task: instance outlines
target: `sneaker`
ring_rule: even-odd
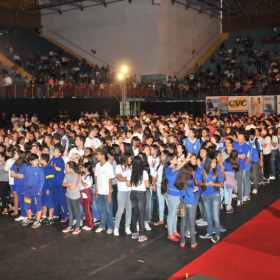
[[[185,247],[185,243],[180,243],[180,247],[183,248]]]
[[[211,240],[213,243],[217,243],[220,239],[220,238],[221,237],[215,236],[211,238]]]
[[[232,197],[233,199],[237,197],[237,195],[236,194],[232,194]]]
[[[22,223],[22,226],[26,226],[34,222],[32,221],[34,220],[27,218],[25,218]]]
[[[172,234],[178,238],[180,238],[180,234],[177,232],[175,232]]]
[[[63,218],[59,221],[62,223],[67,222],[68,218]],[[73,220],[73,224],[74,226],[74,222]]]
[[[191,248],[193,249],[197,247],[197,246],[198,245],[196,241],[194,244],[191,244]]]
[[[59,219],[59,216],[53,216],[53,219]]]
[[[45,222],[48,220],[46,216],[43,217],[43,215],[40,220],[40,223]]]
[[[270,183],[269,179],[264,179],[263,182],[263,184],[269,184]]]
[[[198,224],[203,222],[204,220],[201,218],[197,220],[196,219],[195,223]]]
[[[67,233],[73,230],[72,229],[71,227],[68,227],[63,230],[62,231],[63,233]]]
[[[155,222],[154,225],[155,226],[164,225],[164,221],[157,221],[159,222]]]
[[[115,237],[116,236],[119,236],[119,230],[116,228],[115,228],[113,233]]]
[[[96,233],[100,233],[104,231],[106,229],[100,228],[98,227],[95,231]]]
[[[136,233],[132,233],[132,237],[130,238],[134,239],[138,239],[139,235],[139,233],[137,231]]]
[[[74,235],[76,235],[80,233],[82,231],[78,228],[74,228],[76,229],[71,233]]]
[[[257,189],[253,189],[252,194],[257,194],[258,192],[258,190]]]
[[[237,206],[241,206],[242,204],[242,203],[239,199],[237,202]]]
[[[94,224],[94,225],[98,225],[99,224],[101,220],[99,219],[94,218],[93,220]]]
[[[202,227],[203,226],[207,226],[208,224],[209,223],[203,220],[201,221],[203,222],[197,223],[197,226]]]
[[[52,219],[48,219],[48,221],[46,221],[46,225],[50,225],[54,224],[54,220]]]
[[[231,209],[227,209],[226,211],[228,214],[233,213],[233,208],[229,208]]]
[[[111,229],[107,229],[106,233],[109,235],[111,235],[113,232],[113,230]]]
[[[168,235],[167,239],[174,242],[179,242],[179,238],[177,237],[173,234],[172,235]]]
[[[15,218],[15,221],[19,222],[17,221],[22,221],[26,218],[22,216],[18,216],[20,217]]]
[[[148,223],[145,223],[145,229],[148,231],[152,230]]]
[[[148,239],[147,236],[143,235],[142,235],[138,237],[138,242],[143,242],[147,240]]]
[[[41,226],[41,225],[40,221],[36,220],[35,220],[32,225],[31,228],[37,228]]]
[[[137,221],[136,228],[137,232],[139,232],[139,223]]]
[[[92,230],[93,229],[87,226],[83,226],[82,229],[88,231]]]
[[[242,200],[243,202],[250,201],[250,198],[246,196],[244,196]]]
[[[185,237],[188,238],[190,238],[190,231],[186,231],[185,233]]]
[[[127,235],[131,235],[132,233],[129,227],[127,227],[125,228],[125,232]]]
[[[203,235],[199,235],[200,238],[204,239],[208,239],[212,238],[212,234],[205,233],[207,234]]]
[[[270,175],[269,180],[275,180],[275,176],[271,176]]]

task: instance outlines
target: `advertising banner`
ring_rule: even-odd
[[[263,96],[263,113],[268,114],[272,114],[276,113],[276,96],[272,95],[268,96]]]
[[[277,95],[277,114],[280,114],[280,95]]]
[[[217,112],[217,113],[221,113],[223,114],[228,113],[228,97],[226,96],[214,96],[216,97],[211,96],[207,96],[206,99],[206,113],[213,112],[213,114]]]
[[[248,112],[248,104],[247,97],[245,96],[229,96],[228,99],[228,112]]]
[[[249,96],[247,97],[248,103],[248,115],[251,116],[260,116],[263,112],[263,96]]]

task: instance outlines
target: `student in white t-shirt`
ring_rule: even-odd
[[[120,165],[119,163],[116,167],[116,174],[118,191],[117,194],[118,207],[115,219],[114,235],[119,237],[119,227],[122,215],[125,208],[125,231],[127,235],[131,234],[130,226],[131,222],[131,216],[132,212],[130,196],[131,190],[131,188],[127,187],[126,183],[128,174],[131,170],[130,167],[132,160],[132,158],[130,154],[126,153],[124,154],[123,154],[120,160]]]
[[[107,234],[112,234],[114,226],[113,222],[112,203],[112,179],[115,177],[112,165],[107,161],[107,156],[108,152],[107,148],[98,148],[96,157],[99,162],[96,166],[95,171],[95,194],[98,201],[100,211],[101,219],[99,226],[94,232],[99,233],[105,230],[107,225]]]
[[[14,178],[11,177],[10,174],[11,171],[10,170],[12,166],[15,163],[14,152],[17,150],[12,147],[9,147],[7,150],[7,154],[8,152],[11,156],[6,162],[5,164],[4,171],[9,173],[9,184],[11,188],[13,196],[14,204],[14,212],[10,215],[15,216],[19,215],[18,214],[18,208],[19,204],[18,200],[17,191],[14,187]],[[22,210],[23,212],[23,209]]]
[[[271,148],[270,165],[270,175],[269,180],[275,180],[276,170],[275,160],[278,152],[278,139],[275,127],[270,127],[269,129],[269,133],[271,137],[270,150]]]
[[[263,140],[261,144],[263,149],[263,153],[264,165],[263,167],[264,171],[264,176],[266,180],[266,182],[269,182],[270,172],[270,165],[271,147],[271,137],[268,133],[268,128],[264,127],[261,132],[261,134],[263,138]]]
[[[148,173],[144,169],[143,159],[139,156],[135,156],[132,161],[132,168],[127,177],[127,186],[131,188],[131,193],[130,197],[132,206],[132,239],[138,239],[139,242],[143,242],[147,240],[147,238],[144,234],[144,223],[146,203],[146,189],[150,186]],[[139,235],[136,228],[137,220],[139,217]]]

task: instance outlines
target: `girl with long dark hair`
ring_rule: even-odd
[[[84,163],[81,169],[82,170],[81,185],[81,194],[80,201],[83,207],[83,208],[85,215],[85,220],[84,225],[82,229],[85,230],[92,230],[94,226],[92,215],[91,206],[93,202],[93,195],[91,187],[93,186],[94,178],[93,166],[88,162]]]
[[[174,184],[180,191],[180,201],[184,201],[185,205],[185,216],[181,218],[180,229],[180,245],[182,248],[185,247],[185,239],[186,225],[188,224],[189,229],[190,233],[191,243],[191,248],[195,248],[197,245],[195,238],[195,226],[196,208],[197,208],[196,204],[196,200],[194,194],[198,189],[195,185],[194,175],[195,171],[195,167],[190,163],[188,163],[181,169],[178,175]]]
[[[139,156],[135,156],[132,161],[132,168],[127,177],[127,181],[126,183],[128,187],[131,187],[131,192],[130,196],[132,207],[132,222],[131,220],[132,228],[132,239],[138,239],[139,242],[143,242],[147,240],[147,238],[144,234],[144,223],[146,203],[146,189],[150,186],[148,173],[144,168],[143,159]],[[137,219],[139,219],[139,233],[138,235],[136,227]]]
[[[129,172],[131,168],[131,164],[132,160],[131,154],[127,153],[123,154],[120,160],[120,164],[117,165],[116,170],[116,177],[118,181],[117,185],[118,189],[117,197],[118,203],[118,207],[117,212],[115,218],[114,232],[114,236],[119,236],[119,227],[122,215],[123,215],[125,208],[125,232],[127,235],[131,235],[130,224],[131,226],[131,216],[132,210],[130,197],[131,191],[126,185],[127,177]]]
[[[20,151],[15,151],[14,154],[15,162],[12,166],[10,170],[10,176],[15,179],[14,180],[14,187],[17,193],[19,204],[21,208],[21,215],[14,220],[16,221],[21,221],[28,217],[27,216],[24,210],[24,176],[27,165],[26,164],[26,155],[24,152]]]
[[[74,161],[70,161],[66,163],[65,170],[66,172],[62,186],[67,188],[66,193],[66,201],[69,213],[68,226],[62,231],[65,233],[70,232],[72,229],[73,222],[73,218],[75,215],[77,222],[76,220],[76,225],[74,230],[71,234],[79,234],[80,232],[80,221],[81,217],[80,204],[80,188],[81,180],[80,176],[81,175],[76,172],[77,168],[76,164]]]
[[[167,239],[175,242],[179,242],[180,235],[177,231],[177,208],[180,202],[180,191],[173,185],[178,175],[180,169],[189,161],[189,156],[192,154],[188,154],[188,157],[178,166],[178,160],[177,155],[170,153],[166,155],[165,165],[165,169],[163,178],[162,183],[162,192],[163,194],[167,193],[168,209],[167,223],[168,233]]]
[[[263,154],[264,165],[263,167],[264,171],[264,175],[265,179],[264,178],[264,183],[269,183],[269,179],[271,171],[270,165],[271,149],[271,137],[268,133],[268,129],[265,127],[264,126],[261,132],[262,140],[261,146],[262,144]]]
[[[200,235],[201,238],[210,238],[213,243],[217,243],[220,239],[220,190],[224,185],[224,179],[222,174],[217,168],[217,162],[216,158],[211,157],[207,156],[201,176],[201,179],[199,183],[202,187],[202,199],[206,210],[207,216],[208,227],[207,228],[207,233],[204,235]],[[213,238],[212,234],[213,226],[213,221],[215,226],[216,234]]]

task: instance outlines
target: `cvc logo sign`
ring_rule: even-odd
[[[229,102],[229,106],[232,108],[236,108],[240,107],[247,106],[247,99],[244,98],[240,98],[235,100],[230,100]]]

